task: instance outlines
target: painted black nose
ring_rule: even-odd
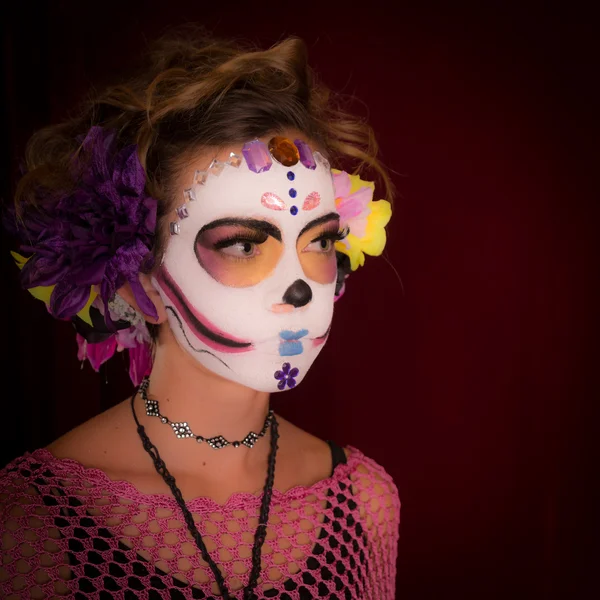
[[[312,298],[312,291],[309,285],[304,280],[298,279],[292,284],[287,289],[283,296],[283,302],[286,304],[290,304],[297,308],[301,307],[309,303]]]

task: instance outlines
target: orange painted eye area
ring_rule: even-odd
[[[248,287],[257,284],[268,276],[274,269],[281,255],[283,247],[281,242],[259,226],[254,227],[241,224],[223,224],[199,231],[195,241],[195,254],[200,264],[210,276],[224,285],[232,287]]]
[[[319,283],[326,284],[335,281],[337,274],[337,265],[335,249],[335,242],[343,238],[345,234],[339,230],[337,221],[330,222],[310,229],[302,234],[298,239],[297,248],[301,264],[305,274],[308,278]]]

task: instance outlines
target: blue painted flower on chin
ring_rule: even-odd
[[[282,365],[282,369],[275,372],[274,377],[275,379],[279,380],[277,386],[280,391],[282,391],[285,389],[286,385],[290,388],[296,387],[296,382],[295,378],[299,373],[299,368],[292,368],[290,364],[286,362]]]

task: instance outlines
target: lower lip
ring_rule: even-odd
[[[295,340],[289,340],[283,341],[279,344],[279,356],[292,356],[300,354],[303,352],[303,346],[302,342]]]

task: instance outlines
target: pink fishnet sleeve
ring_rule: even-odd
[[[59,530],[51,525],[51,510],[40,501],[40,497],[26,463],[20,465],[21,460],[17,459],[0,471],[0,526],[2,537],[2,563],[0,567],[0,597],[6,600],[18,600],[22,598],[45,598],[68,595],[72,592],[65,583],[72,576],[65,555],[56,542],[61,536]],[[45,501],[51,504],[53,499],[49,498]]]
[[[366,525],[369,544],[370,562],[373,566],[369,574],[369,598],[380,600],[395,600],[396,580],[401,504],[397,487],[392,478],[380,465],[357,450],[351,449],[362,458],[350,475],[353,491],[358,498],[359,511]]]

